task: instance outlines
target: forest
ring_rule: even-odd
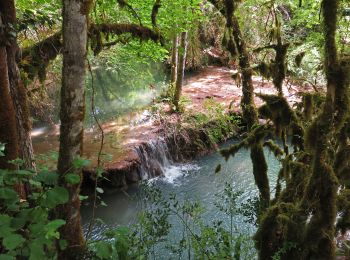
[[[255,259],[268,260],[289,259],[350,260],[350,0],[61,0],[0,0],[0,260],[23,259],[37,260],[44,259]]]

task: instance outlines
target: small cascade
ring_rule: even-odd
[[[139,176],[141,180],[145,180],[164,175],[166,168],[170,166],[173,161],[166,142],[164,139],[155,139],[157,140],[152,140],[139,146],[134,149],[138,155],[140,163],[139,168]]]

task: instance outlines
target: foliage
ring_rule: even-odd
[[[188,257],[196,259],[245,259],[254,256],[254,250],[249,237],[239,233],[237,228],[233,224],[232,219],[239,214],[240,209],[237,205],[236,199],[240,196],[240,193],[234,192],[232,186],[227,183],[223,194],[217,195],[217,206],[219,211],[223,213],[223,218],[215,220],[210,223],[205,223],[201,217],[205,209],[197,202],[183,201],[179,201],[175,195],[164,197],[159,190],[155,186],[148,184],[143,184],[141,188],[142,190],[138,197],[141,202],[143,210],[140,214],[137,223],[130,228],[120,227],[114,230],[107,231],[104,239],[97,241],[91,241],[90,247],[94,254],[99,259],[148,259],[157,257],[156,251],[162,248],[171,252],[179,257]],[[170,240],[172,224],[174,221],[179,222],[180,229],[183,230],[182,235],[177,241]],[[231,220],[231,224],[228,229],[223,223],[227,218]]]
[[[241,119],[240,116],[233,114],[229,113],[222,104],[214,101],[214,99],[206,99],[203,104],[204,110],[203,112],[199,112],[194,114],[190,112],[184,114],[184,123],[186,124],[193,125],[197,129],[203,128],[207,133],[210,139],[211,143],[216,144],[224,140],[227,136],[231,136],[236,131]]]
[[[53,171],[44,168],[38,172],[30,170],[12,170],[0,169],[0,259],[18,259],[19,257],[27,259],[42,259],[55,258],[57,253],[57,245],[62,249],[66,247],[66,242],[60,238],[59,228],[65,225],[65,221],[61,219],[55,219],[53,214],[56,206],[64,204],[68,201],[68,191],[60,185],[59,175]],[[77,175],[67,173],[63,180],[71,185],[81,181]],[[20,197],[16,191],[16,187],[29,187],[30,184],[30,192],[25,199]],[[77,169],[83,167],[87,161],[79,159],[74,162]],[[19,160],[14,161],[18,167]]]

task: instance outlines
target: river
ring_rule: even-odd
[[[197,201],[203,206],[205,210],[202,216],[205,222],[209,223],[215,220],[220,220],[224,221],[224,225],[229,226],[229,218],[219,211],[215,204],[218,199],[216,194],[221,195],[224,193],[225,183],[230,183],[235,191],[241,191],[242,195],[238,199],[238,204],[244,203],[250,198],[257,196],[257,189],[254,183],[254,178],[252,172],[252,166],[248,150],[240,150],[234,158],[230,158],[226,163],[224,159],[218,152],[205,156],[186,164],[169,164],[166,168],[165,175],[151,181],[156,187],[160,189],[165,197],[175,193],[179,201],[189,200],[190,201]],[[133,224],[137,220],[137,216],[142,207],[139,199],[135,199],[136,195],[140,192],[138,186],[134,186],[125,191],[106,191],[103,197],[103,201],[108,205],[104,207],[98,207],[96,211],[96,218],[100,219],[105,223],[96,225],[92,233],[95,238],[100,236],[106,229]],[[265,151],[269,167],[269,177],[272,194],[274,193],[274,189],[280,164],[270,152]],[[254,225],[248,223],[243,216],[237,215],[234,219],[235,225],[240,233],[247,235],[252,235],[255,230]],[[172,228],[168,237],[172,241],[180,240],[182,235],[182,231],[180,220],[172,219]],[[85,206],[82,210],[83,219],[86,227],[91,215],[91,207]],[[169,259],[163,254],[168,254],[164,248],[159,248],[157,259]],[[220,173],[215,173],[215,169],[219,163],[222,165]],[[227,143],[221,147],[229,146],[233,141]]]

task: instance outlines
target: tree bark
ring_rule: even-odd
[[[19,146],[19,156],[24,162],[23,168],[35,168],[34,160],[34,156],[30,132],[31,131],[31,127],[27,97],[27,91],[23,83],[20,78],[20,74],[17,63],[17,60],[19,49],[17,42],[16,37],[8,37],[8,42],[6,47],[7,55],[8,76],[10,85],[10,91],[16,115],[17,131]],[[0,10],[6,10],[3,14],[3,22],[5,26],[13,25],[16,24],[16,13],[14,0],[0,0]]]
[[[188,33],[186,32],[182,32],[181,35],[181,41],[179,55],[178,53],[179,59],[177,71],[177,77],[175,89],[174,98],[173,102],[177,111],[179,110],[179,102],[181,95],[184,77],[184,73],[186,64],[186,58],[188,41],[187,40]]]
[[[9,164],[8,161],[18,158],[18,144],[16,124],[16,118],[14,109],[10,94],[10,85],[8,76],[7,57],[6,47],[4,45],[0,47],[0,102],[1,106],[0,113],[0,142],[6,145],[5,148],[5,156],[0,157],[0,168],[5,169],[15,169],[15,166],[13,164]],[[0,16],[0,25],[2,25],[1,20]]]
[[[175,35],[173,39],[172,55],[171,60],[171,83],[174,87],[175,86],[177,78],[178,59],[178,49],[179,39],[177,35]]]
[[[60,131],[60,143],[58,165],[58,171],[61,176],[61,185],[65,186],[69,192],[69,201],[57,210],[59,217],[65,220],[66,224],[61,230],[61,237],[68,242],[68,248],[59,254],[59,259],[70,259],[84,248],[84,241],[81,223],[79,191],[80,191],[80,184],[72,185],[67,184],[64,179],[65,174],[70,173],[77,174],[82,180],[82,175],[81,170],[75,170],[73,166],[73,161],[81,156],[83,147],[83,125],[85,109],[85,72],[87,48],[87,17],[88,11],[84,10],[86,3],[82,0],[63,0],[63,60],[60,117],[61,122]]]

